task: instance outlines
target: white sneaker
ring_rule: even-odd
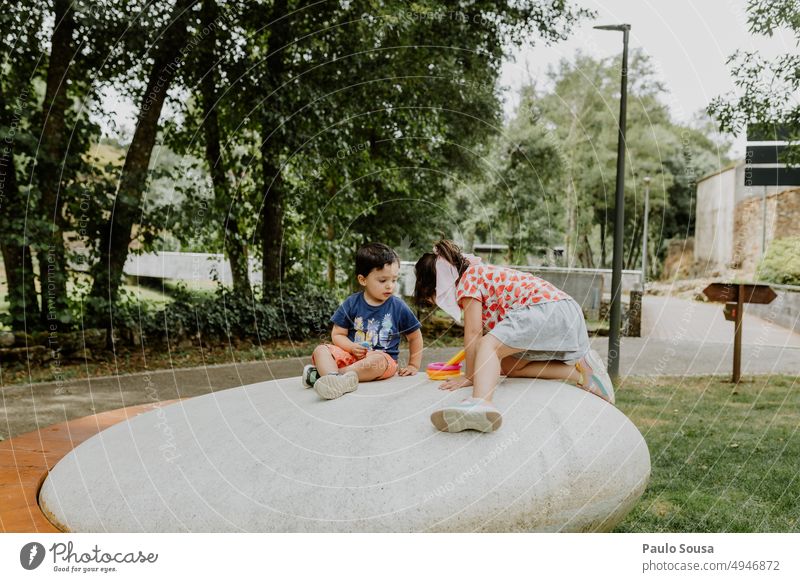
[[[356,390],[359,383],[358,376],[355,371],[350,371],[343,374],[330,374],[322,376],[314,383],[313,387],[320,396],[325,399],[333,399],[341,397],[345,394]]]
[[[598,396],[612,404],[615,404],[615,396],[613,384],[607,372],[605,364],[599,354],[594,350],[589,350],[591,351],[576,364],[577,371],[582,374],[584,381],[579,387]]]
[[[481,399],[469,398],[457,404],[449,406],[435,412],[431,416],[431,421],[438,430],[445,432],[460,432],[466,430],[476,430],[482,432],[491,432],[499,429],[502,423],[502,417],[498,410],[491,404]]]

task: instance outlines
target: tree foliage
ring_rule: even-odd
[[[790,145],[785,154],[785,161],[794,165],[800,164],[800,101],[796,98],[800,92],[800,55],[796,51],[784,54],[771,61],[753,51],[737,50],[728,60],[737,90],[736,94],[731,94],[714,98],[707,110],[717,121],[721,130],[734,134],[739,133],[750,124],[762,124],[772,128],[788,127]],[[750,33],[772,37],[778,30],[785,30],[794,37],[795,49],[800,43],[800,4],[795,0],[749,0],[747,6],[747,20]]]
[[[505,125],[497,82],[505,51],[519,42],[561,40],[588,12],[565,0],[420,2],[364,0],[242,0],[107,1],[19,0],[0,10],[0,195],[0,244],[9,287],[7,322],[15,328],[114,324],[128,253],[177,243],[185,249],[223,252],[232,262],[238,309],[250,299],[273,306],[284,285],[304,289],[310,284],[349,287],[353,250],[366,240],[381,240],[399,248],[408,260],[443,232],[461,231],[468,237],[508,243],[510,262],[522,261],[535,248],[565,245],[581,264],[603,264],[616,136],[617,63],[582,58],[551,73],[552,88],[527,87],[518,115]],[[662,224],[659,236],[691,228],[692,167],[709,167],[714,147],[703,132],[671,123],[645,59],[634,56],[630,142],[631,174],[626,235],[635,240],[641,196],[636,180],[644,173],[658,176],[660,202],[654,202]],[[109,125],[116,112],[104,109],[107,94],[119,94],[136,109],[132,135],[116,135],[118,151],[102,142],[101,125]],[[79,269],[92,279],[78,309],[68,305]],[[260,260],[264,290],[255,290],[247,272],[249,259]],[[121,153],[119,161],[101,155],[101,146]],[[73,313],[91,317],[86,323],[71,319]]]
[[[550,71],[547,78],[524,88],[515,117],[494,141],[486,158],[490,163],[484,179],[457,189],[457,211],[474,214],[467,237],[506,243],[510,249],[509,260],[519,261],[525,253],[515,250],[521,248],[540,259],[543,248],[564,247],[567,263],[587,267],[608,267],[611,261],[619,97],[619,59],[598,59],[579,53],[574,60],[564,60]],[[694,227],[693,204],[696,179],[726,163],[726,144],[712,139],[713,130],[702,117],[690,125],[674,122],[664,101],[665,91],[645,54],[633,50],[630,60],[626,142],[625,227],[626,269],[639,265],[643,225],[643,177],[651,176],[649,245],[657,253],[667,238],[692,235]],[[474,205],[464,201],[472,197]]]

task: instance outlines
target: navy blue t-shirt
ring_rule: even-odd
[[[420,328],[421,324],[403,300],[393,295],[379,306],[373,306],[367,303],[362,292],[357,292],[348,297],[339,307],[330,319],[333,323],[348,330],[348,338],[355,343],[369,342],[371,349],[386,351],[393,359],[397,360],[399,351],[400,336],[409,334]]]

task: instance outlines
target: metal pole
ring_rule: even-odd
[[[644,203],[643,228],[642,257],[641,278],[642,293],[644,294],[647,277],[648,247],[648,228],[649,206],[649,195],[651,178],[648,176],[643,179],[645,184]]]
[[[621,312],[622,306],[621,287],[623,256],[624,215],[625,140],[628,62],[628,45],[630,24],[608,26],[599,26],[594,28],[609,30],[623,31],[623,49],[621,79],[621,89],[616,179],[615,213],[613,255],[612,268],[612,289],[609,338],[608,361],[608,372],[615,384],[619,377]]]
[[[762,233],[761,250],[761,254],[760,258],[763,259],[766,253],[766,232],[767,228],[766,224],[767,220],[767,206],[766,191],[766,187],[763,187],[762,206]]]

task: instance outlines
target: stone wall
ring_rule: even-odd
[[[749,304],[745,307],[745,312],[794,331],[800,334],[800,287],[795,286],[771,285],[771,286],[778,296],[773,302],[765,305]]]
[[[667,242],[667,250],[662,269],[660,279],[664,280],[683,279],[695,276],[694,267],[695,262],[694,251],[694,238],[686,239],[672,239]]]
[[[763,230],[766,225],[766,235],[767,249],[772,240],[800,235],[800,187],[782,192],[770,194],[765,197],[754,197],[744,200],[736,206],[734,214],[734,239],[732,267],[736,269],[740,278],[753,278],[762,255],[762,246]],[[766,222],[764,218],[764,205],[766,201]]]

